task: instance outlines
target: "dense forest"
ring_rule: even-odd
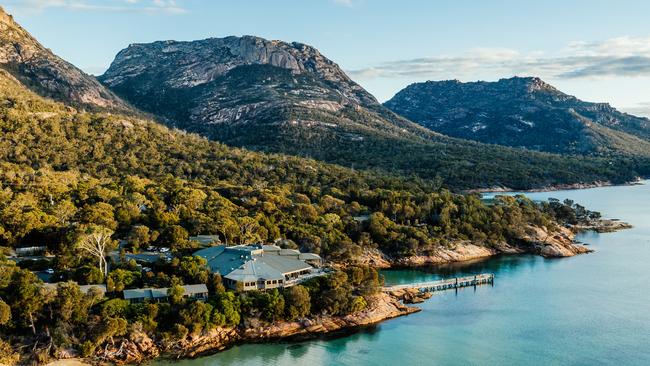
[[[107,113],[89,113],[35,96],[4,72],[0,76],[0,248],[0,363],[16,363],[20,355],[41,362],[60,349],[73,349],[81,355],[92,356],[105,343],[134,332],[145,332],[158,339],[176,340],[219,326],[245,326],[251,321],[291,320],[318,314],[345,314],[365,309],[382,282],[377,270],[355,263],[365,248],[378,249],[392,257],[429,253],[463,239],[487,246],[519,239],[531,225],[551,228],[591,215],[571,203],[537,204],[523,197],[498,197],[486,205],[478,195],[458,195],[442,188],[440,182],[401,178],[374,172],[361,172],[300,158],[256,153],[227,147],[191,134],[170,130],[149,121]],[[344,266],[325,277],[279,291],[239,293],[225,290],[219,276],[210,274],[201,258],[191,256],[195,244],[187,238],[199,234],[215,234],[223,244],[276,243],[283,247],[318,253],[330,262]],[[170,248],[175,259],[157,263],[147,272],[131,261],[116,261],[107,254],[118,247],[118,241],[125,243],[120,252],[136,252],[149,245]],[[169,287],[169,303],[130,304],[119,298],[120,290],[144,286]],[[40,260],[15,262],[7,258],[15,247],[46,244],[48,257]],[[208,283],[211,295],[207,302],[184,300],[180,284]],[[56,289],[46,288],[33,271],[51,267],[58,282]],[[77,285],[107,283],[107,297],[92,291],[83,294]],[[89,239],[102,241],[101,260],[83,249]]]

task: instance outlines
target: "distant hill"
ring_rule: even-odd
[[[397,113],[427,128],[446,135],[488,143],[559,153],[601,154],[620,153],[647,156],[650,152],[650,120],[620,112],[608,104],[585,102],[562,92],[538,78],[528,77],[515,77],[492,82],[431,81],[413,84],[397,93],[385,106]]]
[[[63,102],[90,109],[107,109],[121,111],[126,111],[130,109],[127,104],[106,88],[92,76],[88,75],[74,66],[55,55],[48,49],[44,47],[26,31],[14,21],[12,16],[6,13],[0,7],[0,68],[6,70],[22,83],[42,96],[50,97]]]
[[[359,169],[375,169],[427,179],[441,179],[447,187],[468,188],[500,186],[527,188],[566,183],[589,182],[596,180],[627,180],[643,172],[644,166],[635,161],[612,165],[610,160],[586,158],[570,159],[554,155],[521,151],[452,138],[433,132],[395,114],[377,102],[374,97],[353,81],[334,63],[314,48],[303,44],[268,40],[251,36],[207,39],[189,42],[163,41],[146,44],[134,44],[119,52],[111,66],[99,79],[117,94],[142,110],[158,116],[166,124],[235,146],[258,150],[304,156]]]

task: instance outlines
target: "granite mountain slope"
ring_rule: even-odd
[[[602,154],[620,153],[644,156],[650,154],[650,120],[620,112],[606,103],[593,103],[585,102],[562,92],[538,78],[528,77],[516,77],[492,82],[429,81],[410,85],[397,94],[384,105],[399,114],[434,131],[455,137],[489,143],[557,153]]]
[[[130,111],[128,105],[100,83],[92,76],[85,73],[59,57],[43,46],[23,28],[14,21],[13,17],[0,8],[0,68],[8,71],[23,84],[41,95],[78,106],[94,110],[101,109],[124,111]]]
[[[133,44],[119,53],[110,67],[99,79],[117,94],[144,111],[157,115],[166,124],[235,146],[251,149],[305,156],[350,167],[381,170],[428,179],[440,177],[448,187],[467,188],[501,186],[528,188],[564,183],[592,182],[596,180],[625,180],[644,173],[645,167],[634,161],[627,161],[612,168],[607,160],[587,158],[569,159],[555,155],[527,152],[452,138],[433,132],[395,114],[377,102],[375,98],[353,81],[334,63],[314,48],[303,44],[268,40],[252,36],[213,38],[192,42],[163,41],[146,44]]]

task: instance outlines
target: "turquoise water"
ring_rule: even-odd
[[[474,263],[433,268],[424,271],[414,270],[389,271],[384,274],[388,283],[403,283],[483,272],[496,273],[495,287],[484,286],[440,293],[421,305],[422,312],[388,321],[369,329],[335,339],[322,339],[298,343],[281,343],[238,346],[218,354],[197,359],[172,362],[177,366],[232,365],[529,365],[650,365],[650,189],[650,185],[643,185],[528,194],[535,199],[570,198],[609,217],[618,218],[634,224],[634,229],[608,234],[589,233],[580,236],[579,240],[589,243],[596,253],[561,259],[545,259],[534,256],[505,256]],[[170,365],[169,361],[159,361],[155,365]]]

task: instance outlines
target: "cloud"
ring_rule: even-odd
[[[8,1],[7,4],[17,11],[42,11],[49,8],[60,8],[75,11],[101,11],[135,13],[162,14],[179,14],[187,12],[185,8],[179,5],[176,0],[17,0],[13,1]]]
[[[627,113],[634,115],[641,116],[650,117],[650,102],[641,102],[643,103],[638,103],[634,106],[628,107],[621,107],[620,109]]]
[[[536,52],[524,54],[516,50],[495,48],[470,50],[461,54],[392,61],[366,68],[348,71],[352,76],[360,79],[385,78],[418,77],[442,78],[481,75],[486,73],[504,75],[535,75],[546,77],[567,79],[609,76],[623,76],[627,77],[650,76],[650,37],[620,37],[597,42],[574,42],[552,55]]]

